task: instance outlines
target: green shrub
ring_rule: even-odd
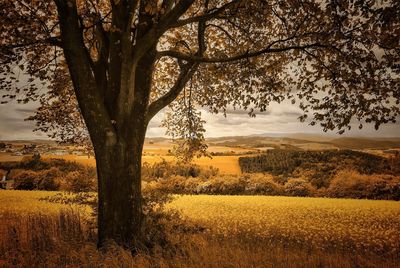
[[[272,175],[266,174],[252,174],[251,176],[247,174],[248,180],[248,182],[245,190],[246,194],[255,195],[282,195],[283,193],[283,187],[275,182],[274,183],[273,177]]]
[[[39,172],[38,173],[37,189],[42,190],[47,190],[52,191],[59,190],[59,181],[60,179],[63,175],[61,171],[57,168],[53,167],[48,170],[46,170]]]
[[[90,168],[83,167],[78,171],[73,171],[69,172],[66,174],[62,190],[64,190],[74,192],[84,192],[95,191],[97,186],[96,185],[96,178],[91,175],[90,172]]]
[[[400,200],[400,177],[398,176],[377,174],[369,175],[361,174],[355,171],[349,170],[345,170],[340,172],[335,176],[326,192],[327,195],[331,197],[361,198],[376,199],[383,199]]]
[[[76,192],[83,191],[83,192],[96,190],[96,169],[93,167],[87,166],[73,162],[66,161],[62,159],[47,159],[43,160],[38,157],[24,157],[22,161],[17,163],[8,163],[3,164],[12,170],[9,175],[9,178],[14,180],[14,188],[22,190],[63,190]]]
[[[299,178],[294,178],[296,179],[289,179],[287,183],[284,186],[284,191],[287,195],[292,196],[302,196],[300,197],[308,196],[312,196],[313,189],[309,182],[303,179]]]
[[[179,176],[187,178],[190,177],[196,178],[199,177],[207,179],[217,175],[218,173],[218,169],[213,167],[204,168],[194,164],[181,163],[177,164],[176,163],[168,162],[163,158],[163,161],[151,164],[147,163],[148,162],[143,163],[142,170],[142,179],[145,181],[149,181],[161,179],[166,179],[175,176]]]
[[[221,175],[223,176],[218,176],[211,179],[200,185],[199,184],[198,193],[211,194],[235,195],[244,194],[246,186],[246,182],[241,176],[227,175]]]
[[[12,175],[12,179],[14,180],[14,189],[19,190],[33,190],[37,189],[38,175],[38,173],[34,171],[28,170],[17,170],[19,171],[14,171]]]

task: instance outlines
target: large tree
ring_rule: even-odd
[[[245,109],[252,115],[257,111],[264,111],[270,102],[290,99],[305,111],[299,120],[320,123],[325,130],[338,129],[340,133],[349,127],[351,120],[373,123],[378,128],[381,123],[394,122],[399,114],[400,6],[399,1],[322,0],[99,0],[0,0],[0,81],[4,100],[16,98],[20,101],[39,100],[42,105],[33,119],[39,119],[39,128],[52,131],[56,125],[64,126],[59,132],[64,139],[70,139],[76,123],[82,116],[93,144],[97,163],[99,208],[98,223],[99,245],[102,246],[109,238],[126,247],[138,246],[142,235],[141,159],[146,129],[151,119],[166,106],[172,105],[176,115],[168,115],[170,131],[185,138],[187,146],[202,149],[202,121],[196,108],[202,106],[215,113],[224,112],[230,107]],[[84,132],[79,131],[77,136],[84,136]]]

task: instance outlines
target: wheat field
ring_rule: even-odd
[[[177,197],[175,201],[170,204],[170,208],[179,209],[183,215],[208,227],[213,232],[224,236],[239,235],[262,238],[273,242],[297,244],[320,249],[333,249],[372,251],[378,253],[400,253],[400,203],[395,201],[385,201],[342,199],[271,196],[219,196],[200,195]]]
[[[10,212],[23,215],[26,214],[36,214],[40,213],[47,214],[57,214],[60,210],[69,207],[66,205],[58,204],[47,202],[41,201],[41,199],[57,194],[57,192],[37,191],[27,191],[11,190],[13,191],[0,190],[0,212],[1,214]]]
[[[188,195],[186,196],[176,196],[172,202],[167,205],[167,209],[177,210],[185,217],[209,229],[213,234],[225,236],[237,235],[262,238],[276,242],[305,244],[314,248],[324,249],[335,248],[348,249],[371,250],[378,253],[389,253],[400,254],[400,202],[390,201],[295,197],[271,196],[230,196]],[[64,209],[71,208],[71,205],[57,204],[41,200],[59,192],[31,191],[0,191],[0,214],[11,212],[22,215],[27,214],[55,214]],[[88,213],[90,208],[72,205],[72,209],[78,209],[82,212]]]
[[[89,208],[46,202],[43,198],[56,195],[58,192],[26,191],[0,191],[0,217],[2,221],[0,233],[7,235],[0,238],[0,246],[9,250],[0,254],[0,266],[15,263],[21,268],[30,263],[36,263],[31,267],[55,267],[59,266],[74,267],[244,267],[398,267],[400,256],[400,202],[384,201],[314,198],[254,196],[175,196],[173,201],[167,205],[167,210],[180,210],[184,222],[201,226],[205,229],[200,233],[174,233],[177,246],[185,251],[184,256],[144,255],[129,258],[129,253],[121,249],[105,254],[96,251],[95,238],[88,239],[80,217],[77,212],[86,217]],[[9,251],[10,241],[17,244],[18,251]],[[15,241],[13,232],[23,234]],[[70,242],[54,243],[58,239],[66,239]],[[67,237],[72,236],[77,237],[71,240]],[[10,263],[9,256],[13,258]]]
[[[204,157],[194,159],[193,163],[198,165],[202,167],[207,167],[211,166],[218,169],[223,174],[240,174],[241,172],[238,160],[239,156],[213,156],[212,158]],[[72,161],[91,166],[95,166],[96,165],[94,157],[88,158],[87,156],[67,155],[57,156],[59,155],[47,155],[43,158],[61,158],[70,161]],[[175,160],[174,156],[164,155],[143,155],[142,160],[143,164],[145,162],[152,164],[163,161],[174,162]]]

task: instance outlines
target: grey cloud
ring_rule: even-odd
[[[250,112],[245,110],[239,109],[241,110],[237,109],[236,110],[232,109],[228,109],[226,112],[227,115],[248,115],[249,113]],[[257,115],[260,114],[269,114],[272,112],[267,110],[267,111],[262,112],[258,111],[254,111],[253,113]]]
[[[262,112],[258,111],[256,111],[253,113],[257,116],[258,115],[262,115],[262,116],[267,115],[271,115],[288,116],[292,116],[290,117],[296,116],[298,117],[302,115],[303,114],[299,111],[275,111],[271,109],[267,109],[267,110]],[[249,115],[249,111],[241,110],[227,110],[226,114],[228,115],[226,116],[233,115]]]
[[[251,119],[248,115],[246,111],[229,109],[226,117],[221,114],[213,114],[204,109],[201,109],[202,115],[206,122],[205,127],[207,131],[205,136],[210,137],[240,135],[246,135],[270,133],[292,133],[325,134],[319,126],[311,126],[306,123],[299,122],[298,118],[301,114],[301,110],[297,107],[287,102],[279,104],[271,104],[268,108],[266,112],[262,113],[257,112],[256,117]],[[37,106],[34,102],[23,105],[12,103],[3,105],[0,105],[0,139],[29,139],[46,138],[46,134],[32,132],[35,126],[34,122],[24,121],[25,118],[32,114]],[[400,137],[400,123],[383,125],[379,131],[375,131],[373,125],[369,124],[365,124],[363,129],[359,130],[356,122],[352,123],[352,130],[344,134],[348,136]],[[155,116],[148,126],[147,135],[150,137],[165,136],[165,129],[160,127],[161,122],[164,117],[165,111],[163,111]],[[331,134],[335,136],[336,132],[329,132]]]
[[[42,133],[34,133],[33,130],[35,127],[34,122],[23,120],[26,118],[31,114],[32,114],[37,105],[38,104],[33,103],[23,104],[11,103],[0,105],[0,139],[29,139],[46,138],[46,135]]]
[[[160,126],[161,122],[162,121],[155,121],[151,120],[149,123],[148,128],[156,128]]]
[[[20,113],[29,114],[29,115],[34,113],[35,112],[35,108],[15,108],[15,112]]]

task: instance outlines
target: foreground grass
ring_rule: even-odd
[[[167,208],[172,209],[179,209],[189,222],[196,222],[207,228],[204,232],[193,232],[184,228],[171,228],[170,238],[172,242],[168,249],[160,247],[133,257],[127,251],[113,246],[106,254],[96,250],[94,231],[88,228],[82,215],[82,208],[44,202],[39,199],[56,193],[42,192],[0,191],[0,267],[192,267],[394,267],[398,267],[400,258],[400,203],[384,201],[350,200],[307,198],[235,196],[187,196],[177,197]],[[177,223],[169,222],[172,226]]]

